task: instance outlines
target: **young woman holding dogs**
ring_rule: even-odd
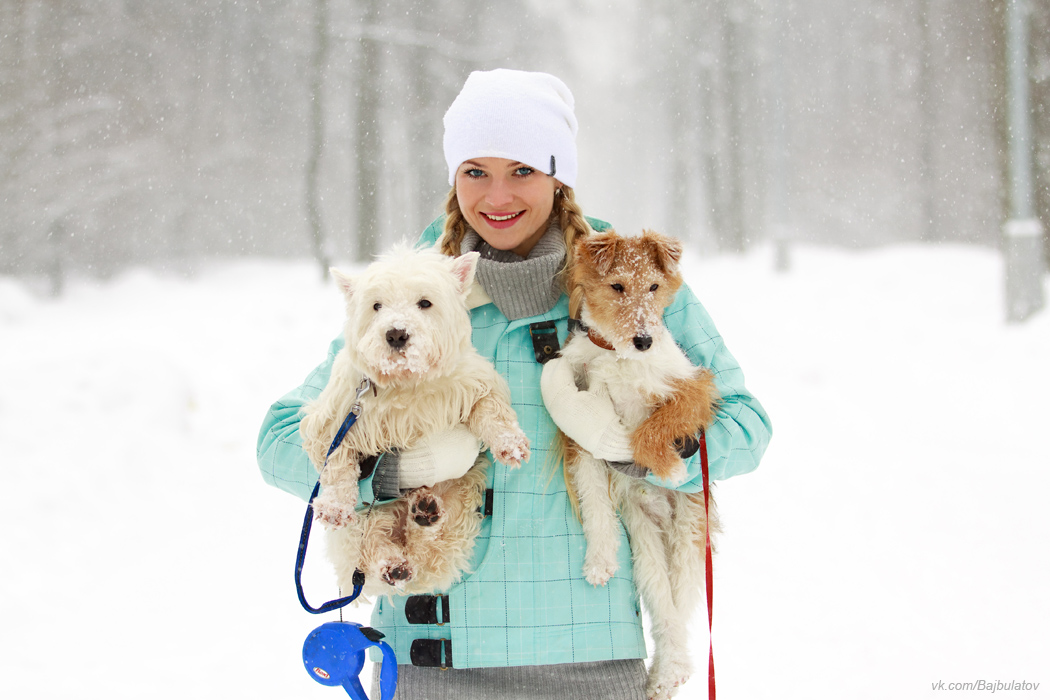
[[[531,459],[515,471],[495,461],[488,473],[491,507],[476,543],[470,574],[449,590],[412,598],[381,598],[374,607],[372,626],[382,631],[399,659],[399,698],[621,698],[639,700],[646,697],[645,641],[626,534],[620,526],[619,568],[603,586],[591,585],[583,576],[586,542],[560,470],[549,469],[558,428],[544,406],[540,386],[543,364],[565,341],[572,312],[564,286],[565,272],[573,267],[575,241],[609,225],[584,216],[574,197],[577,169],[573,97],[563,82],[548,74],[499,70],[472,73],[445,116],[444,149],[452,188],[446,201],[446,213],[423,232],[419,245],[436,245],[449,256],[477,250],[481,255],[470,297],[474,345],[509,382],[513,407],[531,445]],[[745,387],[743,374],[704,309],[685,285],[663,315],[668,329],[692,363],[710,369],[722,401],[707,434],[711,479],[718,480],[755,469],[772,431],[763,407]],[[342,339],[335,340],[327,358],[301,385],[272,406],[260,431],[258,459],[265,480],[306,499],[317,474],[302,449],[298,429],[302,407],[324,389]],[[360,500],[461,475],[475,460],[478,442],[463,429],[437,436],[418,448],[402,452],[396,469],[379,470],[359,483]],[[672,485],[643,470],[633,469],[630,436],[611,408],[599,399],[589,404],[593,419],[561,426],[565,433],[600,459],[627,464],[626,471],[665,487]],[[685,460],[685,474],[674,487],[686,493],[701,491],[700,462],[697,456]]]

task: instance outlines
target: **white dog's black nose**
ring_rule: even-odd
[[[653,340],[651,336],[646,335],[642,336],[635,336],[633,339],[633,343],[636,349],[640,351],[646,351],[651,348]]]
[[[394,328],[386,331],[386,340],[388,344],[392,349],[399,350],[405,346],[410,336],[406,330]]]

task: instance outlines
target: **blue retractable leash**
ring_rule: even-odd
[[[368,700],[359,678],[364,665],[366,649],[373,646],[378,647],[383,655],[380,677],[381,700],[392,700],[397,682],[397,662],[393,650],[382,640],[383,634],[371,627],[363,627],[355,622],[327,622],[316,628],[308,635],[303,648],[303,660],[306,670],[315,681],[327,686],[342,686],[353,700]],[[304,609],[313,614],[326,613],[343,607],[359,597],[364,583],[364,575],[355,571],[353,578],[354,591],[351,595],[327,602],[315,608],[306,601],[301,579],[314,514],[312,504],[320,489],[319,479],[313,490],[307,507],[296,558],[295,581],[298,598]],[[325,463],[342,441],[361,413],[360,398],[373,386],[366,377],[358,387],[356,400],[327,451]]]

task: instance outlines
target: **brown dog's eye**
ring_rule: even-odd
[[[649,290],[650,292],[654,292],[658,290],[659,285],[654,283],[655,284],[652,284]]]
[[[623,293],[624,291],[624,286],[621,284],[617,283],[611,285],[611,288],[615,291],[619,293]]]
[[[425,299],[421,299],[417,304],[418,308],[425,309],[429,308],[433,305],[429,300]]]

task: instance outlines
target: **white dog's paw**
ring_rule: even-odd
[[[663,659],[657,659],[650,670],[646,692],[648,700],[668,700],[677,694],[679,690],[689,679],[693,670],[687,658],[668,661]]]
[[[315,514],[315,518],[334,530],[351,524],[355,517],[354,505],[339,501],[334,497],[322,495],[313,500],[313,507]]]
[[[412,579],[414,575],[414,570],[406,559],[400,559],[398,560],[387,560],[379,563],[379,569],[380,579],[386,584],[399,590],[404,589],[408,581]]]
[[[594,566],[596,567],[584,566],[584,575],[587,582],[594,586],[598,587],[605,586],[619,568],[617,564],[611,567]]]
[[[514,431],[501,434],[491,447],[492,453],[496,460],[514,469],[519,468],[523,462],[529,461],[530,453],[530,445],[526,434],[515,425]]]
[[[604,586],[620,568],[617,560],[615,551],[599,555],[594,548],[588,548],[584,565],[584,576],[588,583],[595,586]]]

